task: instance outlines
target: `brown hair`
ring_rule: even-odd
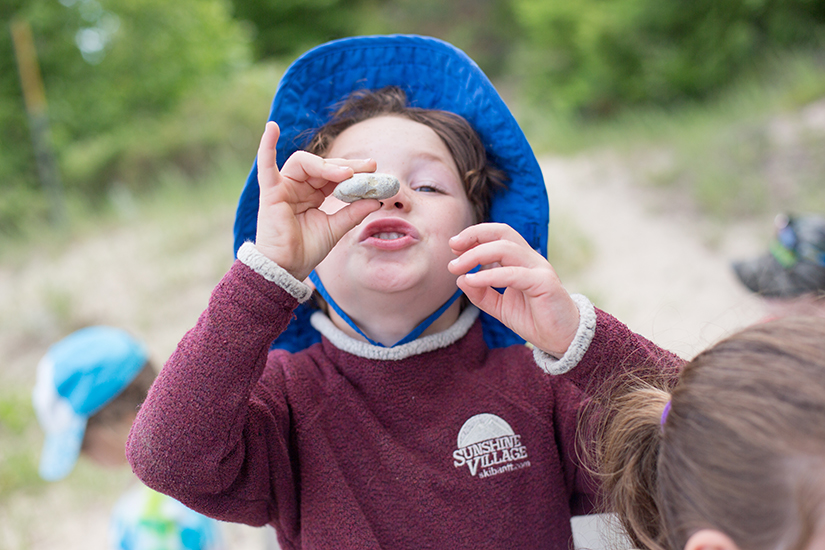
[[[428,126],[442,139],[452,156],[462,180],[467,195],[473,209],[475,222],[487,221],[492,194],[496,189],[505,187],[506,174],[491,164],[479,136],[465,119],[451,112],[409,107],[405,92],[399,88],[390,86],[376,91],[364,90],[355,91],[335,107],[331,120],[315,132],[305,149],[314,154],[322,156],[328,151],[335,138],[348,128],[359,122],[379,116],[399,116]]]
[[[156,372],[150,361],[147,361],[143,368],[126,388],[121,391],[118,395],[88,419],[86,431],[87,435],[91,431],[99,427],[114,426],[119,424],[130,415],[135,415],[140,406],[146,398],[148,392],[156,377]],[[84,447],[86,442],[84,437]]]
[[[751,550],[804,549],[825,517],[825,320],[818,318],[787,318],[749,328],[709,348],[685,366],[674,388],[669,380],[634,379],[613,391],[606,410],[590,417],[597,420],[596,445],[587,458],[603,480],[607,510],[616,511],[636,548],[682,550],[691,535],[699,529],[710,528],[724,532],[741,548]],[[672,403],[662,423],[666,403]]]

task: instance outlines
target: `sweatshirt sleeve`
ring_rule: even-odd
[[[647,378],[676,379],[685,361],[672,353],[659,347],[645,338],[631,331],[628,327],[606,312],[591,306],[592,327],[588,345],[578,352],[579,356],[570,369],[549,378],[555,379],[555,422],[556,436],[565,459],[563,465],[570,493],[571,509],[574,515],[594,512],[599,501],[599,481],[583,463],[584,455],[579,447],[582,441],[580,433],[588,421],[603,410],[603,397],[607,398],[611,389],[631,375]],[[545,371],[550,371],[540,361],[539,357],[533,355]]]
[[[671,378],[674,382],[685,361],[679,357],[631,330],[613,316],[595,307],[583,295],[571,295],[580,311],[580,325],[570,348],[561,359],[554,357],[537,348],[533,350],[534,361],[549,375],[561,375],[589,393],[629,374],[643,378]]]
[[[681,369],[685,365],[685,360],[653,343],[644,337],[634,332],[610,314],[595,308],[596,326],[591,342],[577,365],[565,373],[564,377],[590,395],[601,395],[600,391],[610,387],[618,381],[625,381],[629,375],[643,379],[669,379],[675,382]]]
[[[148,486],[173,497],[195,510],[219,519],[261,525],[272,522],[294,496],[288,444],[290,424],[289,411],[282,387],[272,383],[265,390],[255,387],[267,364],[270,344],[286,327],[299,302],[291,293],[266,278],[239,260],[235,262],[213,292],[208,306],[193,329],[186,334],[158,376],[138,414],[127,444],[127,456],[136,475]],[[284,355],[273,351],[271,362]]]

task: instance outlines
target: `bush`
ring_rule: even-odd
[[[819,44],[825,29],[825,4],[814,0],[789,0],[783,3],[764,0],[697,0],[690,2],[671,0],[581,0],[575,3],[564,0],[516,0],[514,7],[516,18],[528,34],[517,66],[532,98],[568,111],[573,110],[596,115],[614,112],[623,106],[643,103],[670,104],[687,99],[701,99],[724,87],[735,75],[758,65],[766,54],[794,46]]]
[[[269,64],[261,64],[253,68],[238,72],[229,79],[215,79],[183,99],[175,111],[160,117],[136,121],[128,126],[123,126],[101,136],[77,142],[66,148],[63,157],[64,174],[67,182],[88,197],[103,196],[115,185],[136,192],[147,190],[160,173],[172,168],[188,176],[197,176],[214,167],[215,161],[235,157],[251,166],[275,90],[282,71],[279,67]]]
[[[249,42],[241,26],[230,17],[229,6],[226,0],[178,0],[172,3],[161,0],[32,0],[0,0],[0,17],[5,21],[15,18],[27,21],[31,26],[49,105],[52,144],[61,165],[65,156],[80,143],[106,139],[152,119],[173,112],[184,98],[207,80],[228,77],[249,62]],[[0,175],[6,187],[24,188],[30,192],[39,192],[39,185],[20,84],[17,78],[4,78],[0,85]],[[66,175],[64,183],[69,193],[76,191],[100,193],[105,185],[92,166]],[[19,230],[21,218],[37,216],[38,212],[25,211],[13,217],[4,215],[16,208],[9,201],[25,192],[18,190],[8,195],[5,188],[0,204],[0,229],[8,233]],[[0,39],[0,69],[6,75],[16,75],[17,71],[10,34],[5,32]],[[98,167],[115,162],[109,146],[102,145],[90,156]]]

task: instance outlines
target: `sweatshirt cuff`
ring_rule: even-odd
[[[533,351],[534,359],[538,366],[547,373],[553,375],[558,375],[566,373],[575,367],[587,351],[595,333],[596,325],[596,313],[593,304],[584,296],[580,294],[572,294],[571,297],[579,310],[580,318],[580,323],[573,341],[566,352],[561,358],[556,358],[534,346]]]
[[[298,280],[275,262],[271,260],[257,250],[253,242],[247,241],[239,248],[237,255],[237,259],[267,280],[278,285],[296,299],[299,303],[303,303],[311,297],[313,291],[309,286]]]

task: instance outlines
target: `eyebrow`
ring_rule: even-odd
[[[428,160],[437,162],[444,163],[455,165],[457,164],[455,160],[452,155],[448,152],[447,159],[439,155],[425,151],[420,151],[412,154],[411,158],[415,159]]]

